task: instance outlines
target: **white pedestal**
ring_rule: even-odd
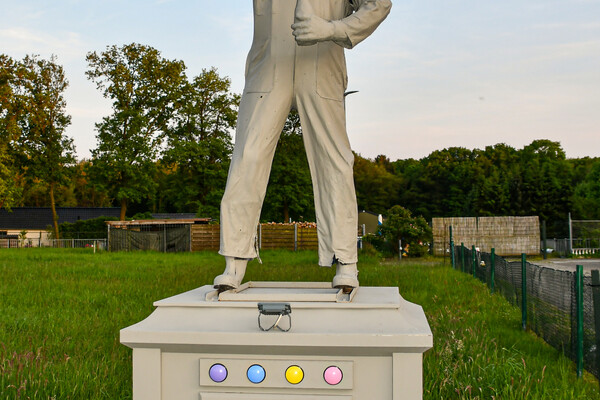
[[[422,398],[422,354],[433,346],[433,337],[421,307],[405,301],[395,287],[361,287],[349,296],[343,295],[326,284],[312,283],[257,283],[246,285],[237,293],[222,293],[220,300],[211,286],[206,286],[154,303],[157,309],[144,321],[121,330],[121,343],[133,349],[133,380],[134,400],[393,400]],[[288,302],[291,306],[291,328],[288,332],[274,331],[262,332],[258,324],[258,302]],[[324,381],[324,370],[335,365],[343,372],[343,380],[335,386]],[[265,370],[265,379],[258,384],[250,382],[245,374],[251,365],[259,365]],[[208,371],[214,363],[227,367],[227,378],[221,382],[212,381]],[[288,383],[285,373],[289,366],[299,366],[305,377],[299,384]],[[263,326],[268,325],[276,317],[262,316]],[[281,325],[287,327],[287,317],[283,317]]]

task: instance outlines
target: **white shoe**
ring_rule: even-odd
[[[338,262],[336,270],[336,274],[333,279],[332,286],[335,288],[350,289],[359,287],[357,263],[347,264],[342,264]]]
[[[247,267],[248,259],[230,257],[226,256],[225,258],[226,264],[224,273],[217,276],[214,280],[214,288],[223,291],[233,289],[237,289],[240,285],[242,281]]]

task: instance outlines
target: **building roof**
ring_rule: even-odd
[[[125,228],[129,226],[139,226],[146,225],[144,226],[155,225],[184,225],[203,224],[207,224],[212,220],[209,218],[192,218],[190,219],[161,219],[143,220],[121,221],[106,221],[106,224],[112,227],[121,228]]]
[[[0,209],[0,230],[44,230],[53,225],[51,207],[13,207],[11,212],[4,209]],[[57,207],[56,209],[59,219],[59,224],[66,222],[74,223],[79,220],[86,220],[101,217],[120,217],[120,208],[116,207],[107,208],[97,207]]]
[[[197,218],[195,213],[152,213],[152,218],[155,219],[193,219]]]

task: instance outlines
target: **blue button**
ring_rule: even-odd
[[[257,384],[262,382],[265,378],[266,374],[265,370],[262,366],[255,364],[251,366],[250,366],[247,371],[247,376],[250,382]]]

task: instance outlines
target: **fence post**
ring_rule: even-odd
[[[491,264],[490,269],[491,267],[490,275],[491,293],[494,294],[495,288],[495,248],[491,248],[491,254],[490,258],[491,258],[490,262]]]
[[[600,271],[596,270],[592,270],[592,290],[593,300],[594,320],[596,337],[595,338],[596,347],[595,351],[597,356],[595,357],[597,370],[600,370]]]
[[[522,287],[522,329],[525,330],[527,329],[527,290],[526,267],[526,254],[522,253],[521,257]]]
[[[472,259],[472,273],[473,277],[476,277],[476,261],[477,263],[476,250],[475,245],[473,245],[472,248],[472,255],[471,253]]]
[[[571,214],[569,211],[568,215],[569,233],[569,245],[568,254],[572,254],[573,250],[573,238],[572,223]]]
[[[363,248],[363,238],[365,234],[365,224],[362,224],[360,227],[360,232],[357,232],[357,245],[359,250],[362,250]]]
[[[453,238],[453,233],[452,226],[450,226],[449,229],[450,237],[450,241],[449,243],[450,249],[451,265],[454,270],[456,268],[455,261],[454,243]]]
[[[463,242],[461,242],[461,251],[460,249],[461,257],[461,271],[464,272],[465,272],[465,247]]]
[[[583,375],[583,337],[584,331],[583,326],[584,322],[583,299],[583,265],[577,265],[576,270],[576,290],[577,312],[577,346],[576,350],[577,364],[577,375],[580,379]]]
[[[259,235],[258,242],[259,250],[262,250],[262,225],[260,222],[258,226]]]
[[[294,251],[298,251],[298,227],[297,223],[294,223]]]
[[[399,240],[399,261],[402,261],[402,242],[403,241]]]
[[[543,220],[542,223],[542,245],[543,249],[542,250],[543,254],[543,259],[546,260],[547,258],[547,247],[546,228],[546,220]]]

